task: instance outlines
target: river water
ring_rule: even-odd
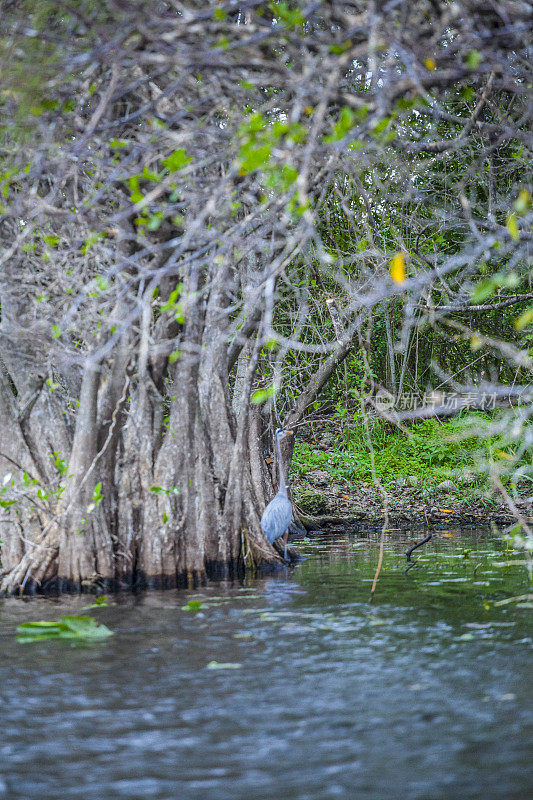
[[[0,798],[19,800],[116,800],[267,800],[352,800],[524,799],[533,796],[533,689],[532,674],[533,612],[530,599],[501,603],[510,597],[532,594],[527,571],[506,543],[482,530],[439,531],[421,553],[415,566],[405,574],[406,533],[392,532],[387,540],[382,571],[373,602],[368,601],[378,553],[378,534],[320,533],[296,544],[307,560],[274,576],[212,584],[202,590],[120,595],[108,599],[115,604],[82,612],[90,598],[0,600]],[[16,642],[15,625],[30,620],[55,620],[68,613],[91,613],[116,633],[107,640],[89,645],[48,640],[23,645]],[[189,609],[190,600],[202,600],[200,610]]]

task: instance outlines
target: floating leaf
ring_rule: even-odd
[[[101,596],[97,596],[92,604],[88,606],[84,607],[84,610],[94,608],[107,607],[110,605],[117,605],[114,603],[109,603],[106,594]]]
[[[17,641],[23,643],[47,639],[84,639],[101,640],[114,634],[106,626],[97,622],[93,617],[80,615],[70,615],[62,617],[58,622],[50,622],[42,621],[23,623],[17,627]]]
[[[391,259],[390,264],[390,274],[393,281],[398,284],[403,284],[405,280],[405,257],[403,253],[399,252]]]
[[[516,596],[508,598],[494,602],[494,606],[497,607],[503,606],[514,602],[518,603],[519,602],[531,602],[533,599],[533,594],[526,594],[524,595]]]
[[[202,609],[202,601],[200,600],[189,600],[189,601],[186,606],[182,606],[182,610],[194,611],[198,611]]]
[[[215,661],[208,662],[207,669],[216,670],[239,669],[242,667],[242,663],[230,662],[223,663]]]

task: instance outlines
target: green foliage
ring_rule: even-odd
[[[87,508],[87,513],[92,513],[95,509],[101,502],[103,498],[102,491],[102,485],[99,481],[95,486],[92,499]]]
[[[187,154],[184,148],[179,148],[170,155],[161,161],[161,162],[171,173],[176,172],[184,168],[192,159]]]
[[[289,161],[284,154],[273,158],[274,149],[281,154],[284,142],[296,144],[303,142],[307,134],[305,127],[298,122],[287,123],[277,119],[269,123],[261,113],[253,113],[239,128],[240,146],[238,160],[239,174],[243,176],[260,169],[266,185],[270,188],[282,192],[287,191],[297,179],[298,173],[296,169]]]
[[[481,303],[488,299],[499,288],[515,289],[520,284],[520,280],[518,276],[514,271],[507,274],[498,273],[478,282],[471,293],[472,304]]]
[[[173,314],[175,319],[179,324],[183,324],[185,320],[183,301],[180,299],[183,289],[183,284],[179,283],[176,288],[176,289],[172,291],[167,301],[161,305],[161,311],[164,313],[168,313]]]
[[[269,2],[269,7],[276,19],[281,25],[289,30],[301,25],[306,21],[300,9],[291,7],[289,3],[284,1],[278,2],[273,2]]]
[[[53,458],[55,466],[60,475],[65,475],[68,468],[65,460],[64,460],[60,451],[53,451],[50,457]]]
[[[474,71],[478,67],[483,59],[482,54],[477,50],[471,50],[467,55],[465,59],[465,63],[468,68]]]
[[[102,640],[114,634],[113,632],[90,616],[83,616],[70,615],[62,617],[58,622],[50,622],[42,621],[23,623],[17,627],[17,642],[26,643],[49,639],[78,640]]]
[[[168,496],[173,495],[180,495],[180,490],[177,486],[173,486],[168,489],[161,487],[155,486],[150,487],[150,492],[157,494],[164,494]]]
[[[259,389],[253,392],[251,398],[251,402],[254,404],[259,405],[265,402],[272,397],[275,393],[275,386],[270,386],[265,389]]]
[[[107,233],[103,231],[91,233],[86,239],[81,248],[81,253],[85,255],[99,240],[106,237]]]
[[[323,141],[330,142],[338,141],[346,136],[353,126],[354,122],[354,115],[350,107],[344,106],[340,112],[338,120],[334,125],[332,134],[325,137]]]
[[[476,436],[469,429],[470,423],[459,417],[445,422],[433,418],[417,424],[409,435],[391,428],[384,420],[372,421],[370,432],[374,453],[376,473],[380,480],[387,481],[413,476],[435,484],[467,469],[474,472],[479,462],[480,447],[485,457],[495,456],[496,440],[489,440],[482,445]],[[334,480],[343,480],[373,482],[369,444],[364,429],[359,424],[355,429],[350,429],[350,439],[342,449],[336,447],[329,451],[318,450],[303,442],[296,442],[293,460],[293,469],[303,479],[309,469],[320,468],[328,471]],[[484,415],[476,415],[475,419],[482,423]],[[478,480],[483,483],[484,477],[480,476]]]

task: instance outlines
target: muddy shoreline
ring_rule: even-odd
[[[484,526],[489,527],[493,525],[499,527],[511,525],[517,521],[515,517],[510,514],[500,513],[487,514],[465,513],[432,513],[428,513],[427,519],[418,513],[410,515],[405,513],[397,514],[390,512],[388,518],[388,527],[400,529],[405,528],[422,528],[426,525],[431,528]],[[338,528],[347,528],[358,530],[381,529],[386,520],[385,515],[378,515],[361,513],[356,515],[299,515],[299,519],[306,531],[310,532]]]

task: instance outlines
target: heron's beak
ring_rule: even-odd
[[[288,435],[293,435],[293,430],[285,430],[285,434]]]

